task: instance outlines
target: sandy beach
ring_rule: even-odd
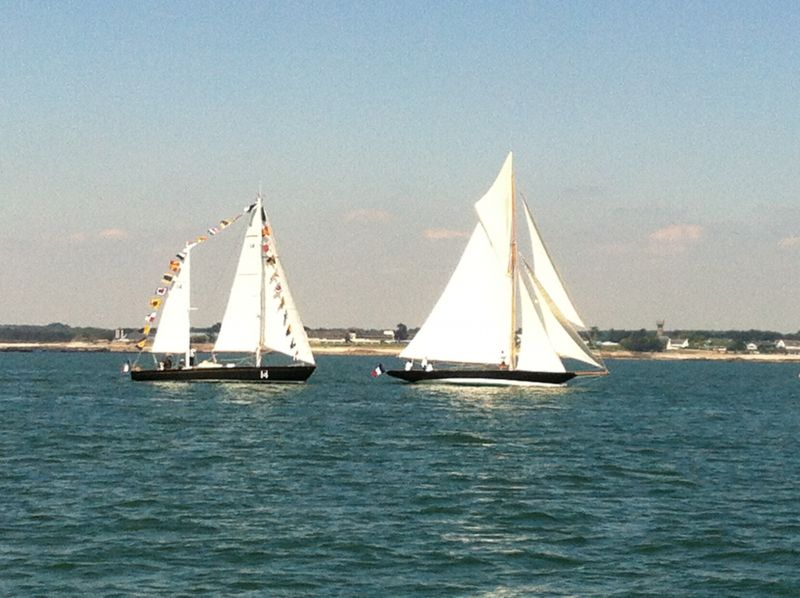
[[[75,341],[71,342],[39,342],[33,343],[11,342],[0,342],[0,352],[22,352],[45,351],[68,352],[104,352],[137,353],[138,350],[133,343],[113,341],[98,341],[92,342]],[[396,344],[367,344],[319,343],[311,343],[314,354],[364,355],[397,355],[402,349],[402,345]],[[209,352],[213,349],[211,344],[194,344],[193,346],[200,352]]]
[[[620,350],[608,351],[601,351],[600,356],[604,359],[625,359],[679,361],[706,360],[721,361],[784,362],[800,362],[800,354],[768,354],[734,353],[688,349],[655,353],[643,353]],[[139,352],[131,342],[105,341],[88,342],[76,341],[71,342],[37,343],[14,343],[4,342],[0,343],[0,352],[29,352],[38,351],[75,352],[107,352],[134,353]],[[339,343],[311,343],[312,349],[316,355],[356,355],[367,356],[371,355],[392,357],[398,355],[404,345],[396,343],[353,343],[349,344]],[[199,352],[211,352],[211,345],[195,345]]]

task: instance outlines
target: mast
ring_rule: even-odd
[[[265,277],[264,266],[263,243],[264,245],[263,231],[265,223],[261,192],[261,186],[259,183],[259,189],[257,205],[258,215],[260,222],[261,237],[259,241],[260,248],[260,257],[259,261],[260,267],[260,305],[259,328],[259,340],[258,347],[256,351],[256,366],[261,367],[261,351],[265,341],[264,336],[264,328],[263,324],[265,316],[265,304],[266,300],[265,293]]]
[[[509,369],[516,369],[517,361],[516,330],[516,321],[517,269],[517,241],[516,218],[516,190],[515,175],[512,162],[511,185],[511,233],[510,250],[509,273],[511,277],[511,316],[510,344]]]
[[[191,344],[191,288],[190,281],[187,281],[187,289],[186,293],[187,297],[186,306],[187,313],[186,318],[189,328],[187,338],[187,342],[185,351],[184,364],[186,368],[190,368]],[[187,245],[186,252],[185,265],[188,269],[189,265],[190,253]]]

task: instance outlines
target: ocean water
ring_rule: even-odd
[[[584,596],[799,596],[800,580],[800,364],[611,361],[611,376],[559,390],[477,389],[403,385],[388,378],[371,379],[374,357],[321,356],[317,372],[305,386],[269,387],[242,385],[133,383],[118,373],[123,356],[110,354],[0,353],[0,592],[3,596],[101,595]]]

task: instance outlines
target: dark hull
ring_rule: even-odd
[[[576,376],[574,372],[553,373],[549,372],[537,372],[517,370],[480,369],[425,370],[390,370],[385,373],[391,376],[412,383],[434,383],[438,382],[453,384],[476,385],[496,385],[500,386],[511,385],[562,385]]]
[[[258,367],[249,366],[245,367],[225,367],[158,370],[131,370],[131,379],[135,381],[217,381],[222,382],[226,381],[260,383],[298,383],[305,382],[315,370],[315,366],[268,366]]]

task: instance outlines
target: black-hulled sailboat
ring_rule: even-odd
[[[192,251],[199,244],[209,239],[205,235],[190,243],[170,263],[170,272],[165,275],[156,296],[151,301],[152,306],[164,310],[151,313],[145,328],[145,337],[138,345],[141,351],[154,354],[154,369],[142,369],[137,362],[131,369],[131,379],[138,381],[228,381],[270,383],[297,383],[306,381],[316,368],[306,333],[292,297],[275,243],[275,239],[259,194],[256,201],[234,219],[221,221],[220,226],[226,228],[242,215],[249,219],[235,275],[217,339],[210,356],[200,362],[191,344],[191,302],[190,283]],[[262,363],[267,353],[276,353],[290,358],[290,363],[270,365]],[[149,337],[150,323],[158,316],[158,325],[151,344]],[[238,359],[227,361],[217,356],[236,355]],[[208,232],[215,235],[220,228],[214,227]],[[172,363],[173,356],[177,356],[177,363]]]
[[[406,369],[386,371],[391,376],[409,382],[429,382],[474,385],[562,385],[578,375],[602,375],[608,373],[600,358],[594,355],[577,331],[585,328],[558,274],[539,234],[529,207],[516,193],[512,154],[510,153],[490,190],[475,205],[478,221],[459,263],[446,288],[421,328],[399,357],[407,360]],[[523,208],[530,238],[531,256],[522,256],[517,239],[517,201]],[[566,364],[573,360],[586,364],[592,369],[581,371],[568,370]],[[420,360],[421,366],[415,366],[415,360]]]

